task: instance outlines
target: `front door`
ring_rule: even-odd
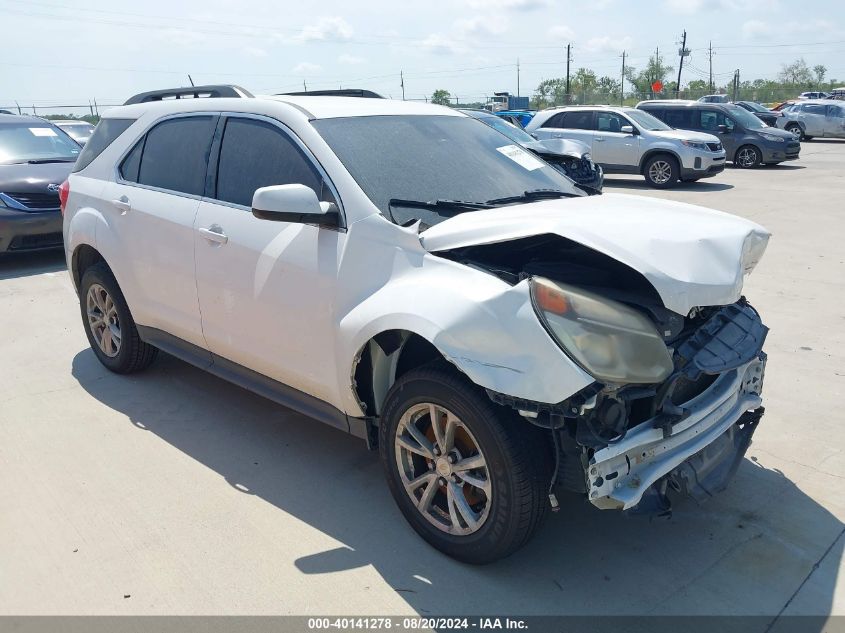
[[[828,105],[825,126],[825,136],[842,138],[845,137],[845,106],[837,105]]]
[[[629,132],[622,132],[621,128],[625,126],[635,126],[623,116],[617,113],[608,111],[597,111],[595,115],[595,130],[593,134],[592,156],[594,161],[603,165],[620,168],[629,167],[636,167],[639,163],[639,136]]]
[[[326,378],[336,376],[334,356],[334,311],[338,268],[346,234],[338,230],[303,224],[260,220],[251,214],[252,195],[259,187],[298,183],[313,188],[322,201],[335,202],[334,195],[307,151],[286,127],[260,116],[224,116],[219,151],[209,197],[201,202],[195,224],[196,281],[204,334],[211,352],[327,402],[337,402],[337,385]]]

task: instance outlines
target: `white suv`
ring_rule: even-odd
[[[590,147],[593,161],[601,166],[606,173],[641,174],[649,185],[656,188],[669,188],[678,181],[691,182],[714,176],[725,169],[726,152],[718,138],[706,133],[674,129],[650,114],[634,108],[603,106],[575,106],[544,110],[535,115],[525,129],[539,139],[562,138],[580,141]]]
[[[445,107],[372,98],[286,96],[260,97],[220,89],[221,98],[151,100],[181,92],[154,94],[106,113],[61,191],[67,259],[92,351],[109,370],[125,374],[146,368],[160,349],[321,421],[358,436],[379,450],[391,492],[409,523],[432,545],[461,560],[479,563],[505,556],[526,542],[548,509],[556,506],[555,485],[580,493],[601,509],[666,510],[671,490],[703,497],[726,484],[747,447],[760,415],[766,327],[741,295],[743,277],[754,268],[770,236],[762,227],[737,217],[679,203],[623,195],[582,196],[566,177],[482,122]]]

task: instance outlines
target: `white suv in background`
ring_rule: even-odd
[[[287,96],[253,97],[242,90],[217,86],[146,94],[106,113],[61,190],[66,256],[88,340],[100,363],[119,374],[143,370],[160,349],[318,420],[358,436],[378,450],[392,495],[412,527],[431,544],[457,559],[481,564],[505,556],[527,542],[547,510],[556,506],[555,485],[581,494],[599,509],[665,511],[670,491],[705,497],[727,485],[760,419],[766,327],[741,294],[743,279],[763,255],[769,235],[761,226],[734,216],[676,202],[621,195],[584,196],[569,179],[486,124],[442,106],[373,98]],[[198,93],[216,98],[160,99]]]
[[[652,115],[634,108],[603,106],[574,106],[548,109],[536,113],[525,129],[539,139],[562,138],[581,141],[590,147],[593,161],[601,166],[606,173],[641,174],[649,185],[656,188],[669,188],[678,181],[691,182],[714,176],[724,170],[726,155],[719,138],[705,133],[673,129]]]

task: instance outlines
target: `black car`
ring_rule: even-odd
[[[62,219],[60,211],[59,188],[68,176],[82,148],[70,136],[48,121],[33,116],[3,115],[0,119],[0,253],[58,247],[62,246]]]
[[[522,129],[510,123],[498,116],[482,110],[461,109],[460,111],[489,125],[526,149],[541,157],[554,168],[575,182],[578,187],[590,195],[600,194],[602,190],[604,174],[601,167],[593,162],[589,153],[589,147],[579,141],[559,139],[538,140]]]
[[[734,104],[753,114],[769,126],[773,127],[777,127],[777,119],[783,116],[783,112],[769,110],[760,104],[755,102],[743,101],[739,101]]]

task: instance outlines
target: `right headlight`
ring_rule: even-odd
[[[531,297],[535,310],[551,335],[568,355],[586,371],[600,381],[611,383],[658,383],[666,379],[673,371],[673,361],[668,349],[652,322],[644,315],[621,303],[603,298],[595,294],[540,277],[533,277],[530,282]]]

